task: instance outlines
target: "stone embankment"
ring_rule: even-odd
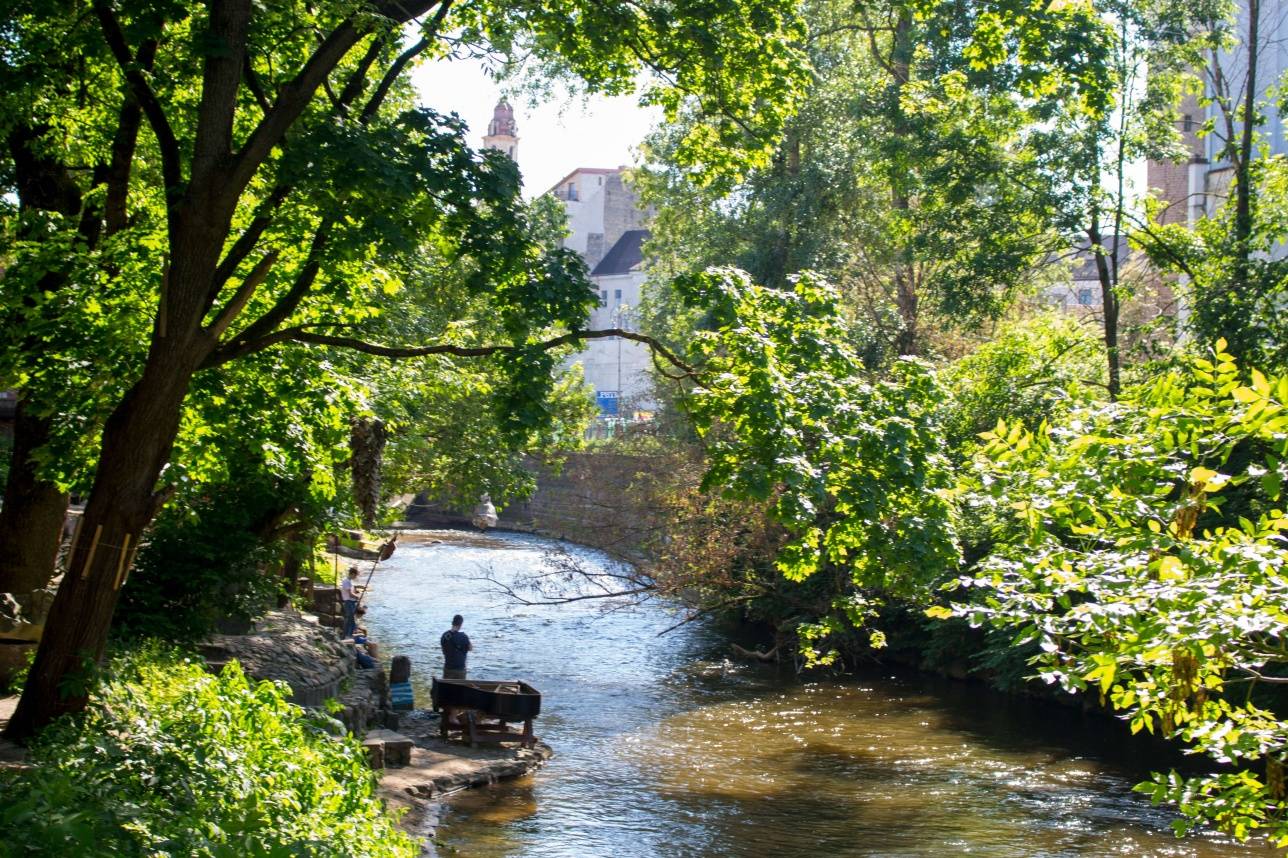
[[[278,610],[261,619],[250,633],[243,635],[215,635],[201,647],[210,668],[218,669],[235,657],[249,677],[284,681],[292,690],[292,700],[302,706],[322,707],[329,698],[339,701],[343,710],[337,716],[352,735],[363,738],[373,765],[380,773],[380,793],[390,808],[403,808],[402,825],[416,836],[431,837],[437,820],[433,802],[450,792],[529,774],[551,756],[551,750],[539,741],[534,749],[524,749],[515,742],[479,749],[440,739],[437,714],[422,709],[399,713],[390,708],[388,677],[382,668],[357,669],[352,644],[335,640],[333,630],[319,624],[317,616]]]

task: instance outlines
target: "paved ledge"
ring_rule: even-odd
[[[404,717],[398,731],[414,741],[409,766],[386,769],[380,780],[380,793],[389,807],[405,809],[401,823],[406,830],[419,837],[432,837],[437,823],[433,801],[460,790],[524,776],[538,768],[554,754],[550,747],[539,741],[533,749],[525,749],[515,742],[471,748],[462,742],[445,742],[438,737],[438,720],[424,710],[418,710]]]

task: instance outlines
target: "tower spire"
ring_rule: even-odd
[[[517,146],[518,142],[517,127],[513,109],[506,98],[502,97],[495,106],[492,119],[488,126],[487,133],[482,140],[485,148],[497,149],[517,161]]]

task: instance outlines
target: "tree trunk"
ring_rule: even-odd
[[[894,269],[896,307],[901,321],[901,328],[895,344],[898,355],[916,355],[920,347],[918,326],[919,300],[911,260],[906,247],[900,247],[897,252]],[[901,5],[896,23],[891,54],[891,64],[894,93],[893,109],[894,115],[893,130],[898,137],[908,137],[912,134],[902,107],[902,93],[910,79],[913,46],[911,42],[912,14],[908,5]],[[910,210],[910,202],[902,175],[891,175],[892,208],[896,211],[904,214]]]
[[[58,716],[81,709],[86,698],[88,674],[103,652],[120,589],[140,538],[159,507],[155,486],[177,436],[182,404],[196,363],[177,346],[157,349],[144,374],[109,419],[104,430],[99,465],[77,538],[67,559],[67,570],[52,606],[44,633],[22,697],[4,735],[13,740],[24,740]]]
[[[55,562],[69,497],[53,484],[39,477],[32,453],[47,442],[49,433],[47,422],[30,414],[25,401],[19,400],[14,421],[14,443],[9,477],[4,492],[3,506],[0,510],[0,543],[5,553],[4,564],[0,568],[0,592],[23,594],[42,589],[50,583],[55,573]]]
[[[1234,165],[1236,173],[1235,186],[1236,204],[1233,228],[1236,251],[1235,269],[1232,286],[1237,295],[1245,293],[1248,287],[1253,221],[1251,209],[1252,197],[1251,176],[1254,142],[1254,120],[1256,115],[1257,83],[1257,69],[1259,57],[1259,0],[1248,0],[1247,68],[1240,140]]]
[[[1098,207],[1093,205],[1090,224],[1087,233],[1089,240],[1089,249],[1094,255],[1098,277],[1102,289],[1103,317],[1103,338],[1106,348],[1107,370],[1107,386],[1110,399],[1117,401],[1121,388],[1120,356],[1118,335],[1120,308],[1116,286],[1117,264],[1111,266],[1104,253],[1103,238],[1100,228]],[[1111,250],[1116,254],[1118,241],[1116,236]]]

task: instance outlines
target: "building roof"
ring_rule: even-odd
[[[1081,242],[1070,257],[1072,265],[1072,277],[1073,281],[1092,280],[1098,280],[1099,276],[1096,267],[1096,256],[1091,250],[1088,242]],[[1119,236],[1117,251],[1118,265],[1121,270],[1133,254],[1126,235]],[[1107,259],[1113,251],[1114,241],[1113,236],[1104,236],[1101,242]]]
[[[642,261],[642,245],[650,237],[650,231],[645,229],[635,229],[624,232],[591,272],[591,277],[621,275],[627,274],[636,269]]]
[[[627,167],[608,168],[579,167],[571,171],[551,187],[550,191],[552,192],[557,189],[578,174],[601,175],[609,175],[623,172]]]

